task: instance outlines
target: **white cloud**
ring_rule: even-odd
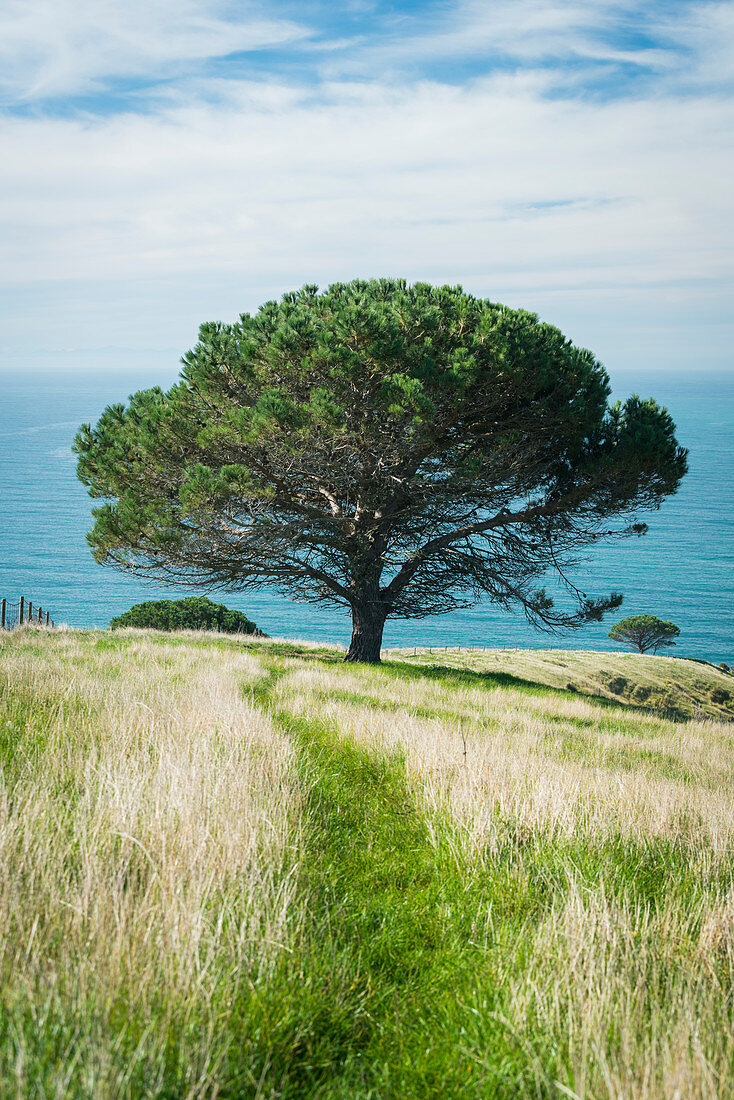
[[[584,283],[589,279],[646,283],[725,275],[730,267],[733,149],[720,141],[732,112],[719,100],[660,98],[602,104],[544,98],[536,78],[504,77],[478,81],[464,88],[427,83],[402,87],[332,85],[328,101],[314,103],[308,90],[271,87],[267,97],[231,96],[228,101],[174,106],[146,116],[125,115],[102,120],[4,120],[3,144],[10,152],[5,168],[0,261],[5,277],[20,280],[139,277],[208,270],[269,271],[286,280],[291,272],[325,267],[328,256],[351,256],[356,266],[376,270],[405,265],[502,274],[504,278],[527,278],[529,273]]]
[[[8,294],[4,330],[12,356],[45,346],[187,347],[196,323],[211,316],[226,317],[300,283],[385,274],[456,283],[476,293],[525,305],[566,326],[571,336],[610,356],[626,354],[633,340],[660,357],[697,353],[705,363],[729,356],[734,229],[732,99],[694,80],[710,56],[723,67],[712,26],[724,37],[732,4],[703,5],[709,14],[691,13],[685,90],[666,61],[654,86],[602,102],[559,84],[558,69],[534,65],[537,59],[568,48],[589,59],[605,20],[619,17],[620,5],[605,0],[564,8],[547,0],[521,0],[516,5],[464,3],[452,36],[424,35],[424,50],[467,51],[483,17],[485,40],[529,57],[515,72],[458,83],[384,78],[376,61],[372,80],[334,78],[314,83],[278,80],[186,79],[147,98],[144,113],[59,118],[7,116],[0,124],[5,157],[0,170],[0,277]],[[225,8],[196,45],[194,6],[184,7],[181,34],[167,45],[159,28],[150,45],[165,61],[229,46]],[[143,53],[116,46],[119,68]],[[681,24],[661,26],[667,42],[685,36]],[[80,69],[86,81],[97,79],[89,62]]]
[[[658,27],[659,33],[679,52],[681,72],[680,76],[690,83],[711,87],[723,87],[731,90],[734,79],[734,4],[729,0],[714,0],[714,2],[694,4],[689,7],[684,19],[673,19],[670,14],[661,18]]]
[[[50,96],[89,92],[113,77],[143,77],[154,81],[174,73],[185,63],[226,56],[233,53],[277,46],[303,38],[308,33],[304,27],[291,21],[264,18],[250,5],[242,5],[235,11],[221,0],[6,0],[0,25],[0,88],[7,100],[32,100]]]

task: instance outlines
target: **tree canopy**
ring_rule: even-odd
[[[236,633],[263,636],[262,631],[243,613],[212,601],[205,597],[200,596],[173,600],[146,601],[135,605],[121,615],[112,619],[109,626],[113,629],[124,627],[153,628],[164,631],[185,630],[216,630],[226,633]]]
[[[323,292],[309,285],[231,323],[204,323],[196,346],[183,358],[182,379],[167,392],[151,388],[106,409],[95,428],[83,424],[76,440],[79,476],[101,503],[88,539],[98,562],[165,581],[235,590],[269,585],[295,598],[349,607],[354,625],[348,660],[378,660],[384,622],[388,616],[417,618],[469,605],[482,595],[507,608],[518,606],[532,623],[549,629],[578,626],[620,605],[621,595],[586,596],[567,577],[580,554],[599,540],[646,532],[637,511],[657,508],[686,472],[686,453],[676,442],[673,420],[656,402],[636,396],[609,406],[609,377],[595,357],[531,313],[474,297],[457,287],[375,280],[333,285]],[[557,608],[540,585],[547,572],[565,579],[572,606]]]
[[[679,627],[671,622],[662,620],[653,615],[642,614],[628,617],[613,626],[608,635],[610,639],[629,645],[642,653],[652,650],[656,653],[659,648],[668,647],[676,644],[674,640],[680,633]]]

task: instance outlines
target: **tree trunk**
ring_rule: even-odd
[[[380,663],[380,653],[384,626],[387,615],[387,609],[382,605],[375,602],[367,602],[363,604],[353,605],[352,610],[353,631],[349,648],[345,657],[346,662]]]

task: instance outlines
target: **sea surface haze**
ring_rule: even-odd
[[[620,372],[612,376],[615,397],[652,396],[669,409],[676,423],[679,441],[690,450],[690,470],[678,494],[649,516],[650,534],[596,549],[572,578],[589,594],[623,591],[623,607],[603,624],[591,624],[571,634],[547,636],[530,627],[520,614],[513,615],[485,601],[467,610],[418,621],[389,621],[384,645],[470,645],[618,649],[605,635],[614,621],[629,614],[647,612],[678,623],[682,632],[675,653],[734,663],[734,373],[691,373]],[[29,371],[21,376],[0,372],[0,595],[14,601],[21,595],[51,610],[56,622],[82,627],[107,627],[111,618],[141,600],[193,594],[189,591],[149,585],[95,564],[86,542],[93,503],[76,476],[71,444],[81,422],[95,422],[107,404],[126,400],[131,392],[157,384],[167,388],[175,379],[175,373],[45,373]],[[255,592],[210,596],[244,611],[272,636],[346,643],[350,635],[347,613],[292,602],[265,589]]]

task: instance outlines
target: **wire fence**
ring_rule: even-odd
[[[391,647],[380,651],[385,654],[395,653],[410,656],[414,656],[425,653],[474,653],[479,654],[483,653],[510,652],[519,652],[522,647],[501,645],[489,646],[476,644],[472,645],[413,646]]]
[[[20,597],[16,600],[9,600],[3,597],[0,601],[0,630],[9,630],[21,625],[43,625],[54,628],[55,624],[49,611],[34,603],[24,597]]]

